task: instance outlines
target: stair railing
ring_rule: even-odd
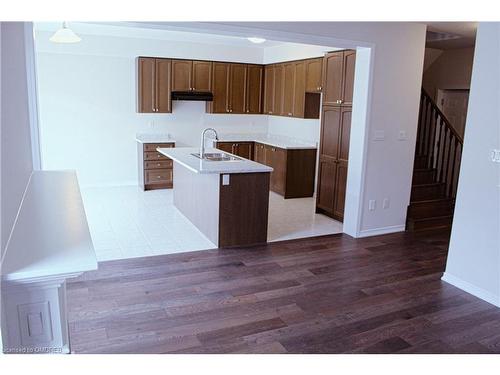
[[[422,89],[420,104],[415,156],[425,159],[426,168],[430,168],[436,170],[435,181],[444,184],[444,193],[447,198],[455,198],[458,182],[463,145],[463,139],[456,131],[434,101],[426,91]]]

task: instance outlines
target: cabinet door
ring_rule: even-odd
[[[271,172],[270,186],[271,190],[283,195],[285,194],[286,176],[286,150],[275,147],[271,147],[270,150],[271,160],[270,165],[273,169],[273,172]]]
[[[265,147],[264,145],[259,143],[255,143],[254,150],[254,160],[259,163],[262,164],[266,165],[266,158],[265,151]]]
[[[320,141],[319,171],[318,175],[317,192],[317,207],[321,209],[333,217],[335,205],[335,188],[337,173],[338,158],[339,146],[340,128],[341,108],[337,106],[324,106],[322,113]]]
[[[213,92],[213,102],[207,102],[211,113],[229,113],[228,81],[229,77],[229,64],[225,63],[213,63],[213,78],[212,82]]]
[[[192,64],[192,60],[172,60],[172,91],[190,91],[192,87],[191,84]]]
[[[341,51],[327,54],[324,59],[323,86],[323,105],[340,105],[343,95],[342,85],[343,67],[343,52]]]
[[[352,105],[354,82],[354,76],[355,66],[356,52],[353,50],[344,51],[343,60],[343,78],[342,87],[343,91],[342,98],[342,104],[345,105],[350,106]]]
[[[138,70],[137,77],[137,109],[139,113],[152,113],[156,111],[155,94],[155,58],[143,58],[141,57],[137,59],[137,66]]]
[[[306,66],[304,61],[299,61],[294,64],[295,72],[294,98],[293,111],[293,117],[304,118],[305,102],[305,94],[306,72]]]
[[[156,90],[156,112],[161,113],[171,113],[171,60],[167,59],[155,59]]]
[[[262,91],[263,67],[259,65],[248,65],[247,67],[246,88],[247,86],[246,95],[246,113],[253,114],[258,114],[262,113]]]
[[[274,102],[273,110],[273,114],[278,115],[284,115],[283,108],[283,92],[284,84],[283,86],[284,74],[284,68],[283,64],[279,64],[274,66],[274,93],[273,104]]]
[[[322,87],[322,76],[323,58],[318,58],[316,59],[310,59],[304,61],[306,73],[306,83],[305,92],[321,92]]]
[[[253,142],[246,142],[240,143],[239,141],[236,145],[236,155],[251,160],[253,160]]]
[[[217,142],[217,149],[230,153],[234,153],[235,144],[232,142]]]
[[[245,64],[231,64],[230,68],[229,103],[229,109],[231,113],[240,114],[246,113],[245,112],[246,86],[246,69],[247,69]]]
[[[346,191],[347,175],[348,165],[349,147],[351,124],[351,119],[352,111],[351,107],[343,107],[340,114],[338,150],[337,165],[337,174],[335,180],[335,188],[333,217],[338,220],[343,221],[345,204]]]
[[[264,87],[264,114],[274,114],[274,65],[267,65],[265,67],[264,80],[265,78]]]
[[[212,62],[208,61],[193,61],[192,66],[192,89],[195,91],[208,92],[212,91]]]
[[[283,67],[284,71],[283,94],[283,115],[291,117],[293,114],[294,97],[295,77],[295,63],[286,63]]]

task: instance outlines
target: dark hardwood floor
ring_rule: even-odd
[[[254,248],[213,250],[107,262],[100,263],[99,271],[87,273],[67,285],[71,345],[74,353],[492,353],[500,353],[500,310],[440,280],[445,264],[448,242],[447,233],[430,235],[400,233],[357,240],[345,235],[338,235],[276,243]]]

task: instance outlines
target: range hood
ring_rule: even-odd
[[[172,91],[171,96],[172,100],[177,100],[198,101],[213,101],[213,94],[210,92],[185,91],[184,91]]]

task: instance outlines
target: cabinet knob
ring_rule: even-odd
[[[292,116],[292,113],[288,113],[289,116]]]
[[[161,179],[161,176],[159,175],[158,174],[157,179]]]

